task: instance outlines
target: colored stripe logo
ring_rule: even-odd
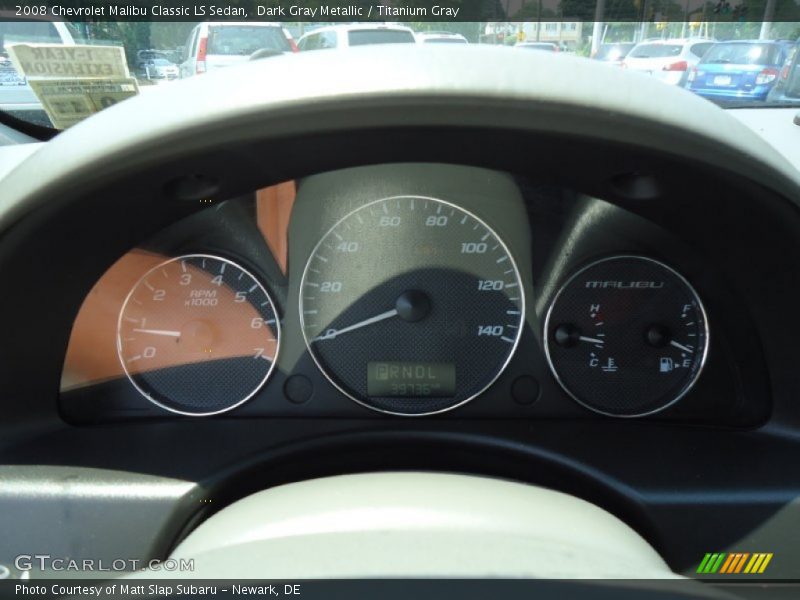
[[[697,574],[713,574],[717,573],[722,574],[763,574],[773,557],[773,553],[706,553],[703,559],[697,569]]]

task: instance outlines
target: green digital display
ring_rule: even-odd
[[[451,363],[407,362],[368,362],[367,367],[367,380],[368,396],[375,397],[449,397],[456,395],[456,378],[455,365]]]

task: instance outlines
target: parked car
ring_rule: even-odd
[[[675,85],[683,85],[686,81],[688,72],[697,65],[708,50],[714,45],[714,41],[706,38],[688,38],[684,39],[650,40],[639,43],[629,52],[622,62],[623,67],[651,75],[668,84]]]
[[[166,52],[158,50],[152,49],[146,49],[137,51],[137,63],[143,62],[157,58],[163,58],[168,59]]]
[[[800,103],[800,39],[791,50],[790,48],[789,54],[776,82],[772,89],[768,95],[768,101],[785,104],[788,103]]]
[[[702,96],[725,100],[733,100],[764,101],[779,79],[780,71],[788,56],[792,43],[785,41],[748,40],[723,42],[715,45],[691,72],[688,81],[687,88]]]
[[[522,42],[515,44],[514,48],[519,48],[552,52],[560,52],[561,50],[558,44],[554,43],[544,42]]]
[[[280,23],[254,22],[209,22],[199,24],[193,28],[188,37],[180,67],[180,76],[184,78],[241,62],[248,61],[250,56],[255,52],[262,49],[271,49],[286,53],[297,52],[297,47],[290,33]]]
[[[601,44],[596,55],[592,58],[596,60],[620,65],[624,59],[637,44],[634,42],[618,42],[614,43],[609,43]]]
[[[147,49],[143,50],[138,50],[136,54],[135,73],[139,76],[146,79],[151,79],[155,78],[155,71],[153,62],[157,59],[169,60],[165,52],[152,49]]]
[[[432,43],[441,44],[466,44],[468,41],[465,36],[457,33],[442,31],[434,31],[430,32],[420,32],[415,34],[418,43],[428,44]]]
[[[74,45],[77,34],[68,23],[28,17],[24,21],[15,18],[11,12],[0,11],[0,109],[25,119],[49,126],[50,122],[35,94],[22,75],[16,71],[8,55],[7,47],[16,43],[42,43]]]
[[[180,72],[178,66],[171,62],[165,58],[154,58],[143,63],[141,70],[141,74],[145,79],[168,80],[178,79]]]
[[[306,34],[299,39],[298,47],[302,51],[341,48],[364,45],[406,43],[416,43],[417,41],[413,30],[405,26],[386,24],[361,23],[363,24],[336,25],[318,28]]]

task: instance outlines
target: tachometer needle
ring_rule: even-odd
[[[339,335],[349,332],[398,315],[397,309],[393,309],[338,330],[328,330],[322,335],[317,337],[314,341],[318,341],[332,339]]]
[[[670,344],[671,345],[681,350],[689,353],[693,353],[693,349],[678,343],[671,339]]]
[[[156,335],[174,337],[180,337],[182,332],[168,330],[148,329],[134,328],[132,331],[140,333],[146,333]]]
[[[578,339],[582,341],[598,344],[602,345],[603,343],[604,345],[604,340],[597,338],[593,338],[584,336],[580,336]]]

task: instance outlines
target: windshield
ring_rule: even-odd
[[[353,46],[379,44],[414,43],[415,39],[411,31],[376,29],[374,30],[355,30],[348,33],[349,46]]]
[[[715,64],[760,65],[767,65],[776,64],[778,56],[778,48],[776,45],[755,43],[749,44],[737,43],[723,44],[715,44],[708,52],[703,61],[704,63]]]
[[[58,42],[61,40],[54,24],[46,21],[12,22],[4,22],[0,21],[0,50],[5,51],[5,46],[16,43],[25,42],[39,43]]]
[[[380,9],[373,27],[355,12],[335,19],[329,9],[326,21],[317,8],[302,13],[308,20],[265,21],[289,12],[290,4],[276,0],[274,10],[265,4],[256,11],[220,15],[220,21],[191,20],[195,13],[172,9],[154,16],[149,8],[139,20],[126,20],[130,16],[58,18],[49,10],[63,4],[43,2],[49,14],[24,17],[6,9],[0,0],[0,110],[20,119],[63,130],[95,112],[135,95],[157,93],[157,89],[253,60],[297,60],[293,57],[308,51],[345,52],[350,47],[400,43],[410,53],[414,46],[463,45],[470,51],[486,46],[548,51],[557,60],[569,58],[596,62],[599,77],[609,76],[608,68],[625,68],[725,107],[800,105],[797,83],[800,79],[795,50],[800,39],[800,0],[786,0],[774,8],[772,21],[760,20],[755,2],[744,15],[736,2],[715,12],[718,3],[648,0],[623,12],[618,3],[577,0],[521,1],[520,7],[504,6],[503,10],[518,12],[519,20],[463,20],[459,13],[432,20],[425,0],[414,0],[427,7],[428,18],[409,12],[405,20],[392,20],[387,8]],[[729,77],[725,73],[695,72],[700,65],[757,65],[771,70],[757,78]],[[48,55],[40,61],[19,61],[14,56],[38,45]],[[622,19],[599,21],[588,20],[604,7],[606,17],[616,16]],[[81,105],[81,113],[57,115],[54,111],[66,109]],[[83,96],[65,103],[64,93],[77,94],[84,89]],[[564,62],[563,76],[569,79],[569,62]],[[502,54],[498,54],[498,69],[504,69]],[[77,50],[66,55],[64,49],[73,47]],[[102,85],[103,96],[93,92]],[[60,101],[48,104],[49,97]],[[654,96],[652,103],[664,101]],[[525,76],[510,72],[509,77]]]
[[[163,53],[148,51],[140,51],[138,54],[139,58],[143,60],[150,60],[162,58],[166,58]]]
[[[279,27],[218,25],[209,27],[207,53],[214,55],[249,55],[261,49],[290,50],[288,42]]]
[[[684,45],[674,44],[642,44],[633,49],[628,56],[631,58],[657,58],[672,57],[680,55]]]
[[[431,38],[425,39],[422,41],[427,44],[462,44],[467,43],[465,39],[463,39],[452,37],[439,37],[435,38]]]

